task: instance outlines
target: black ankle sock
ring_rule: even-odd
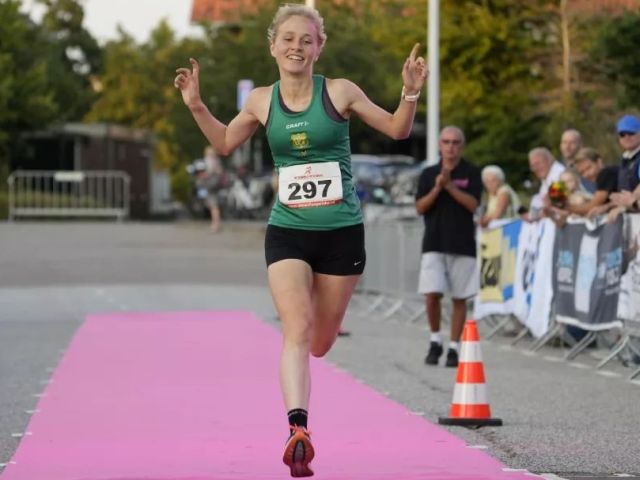
[[[307,428],[308,412],[304,409],[299,408],[291,410],[287,413],[289,425],[293,425],[301,427]]]

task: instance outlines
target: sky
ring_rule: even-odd
[[[85,27],[101,44],[117,37],[117,25],[119,24],[140,43],[145,42],[148,38],[151,31],[159,23],[162,18],[166,18],[178,37],[197,35],[200,31],[199,27],[191,26],[189,22],[192,0],[80,0],[85,12]],[[23,0],[23,10],[31,13],[34,19],[38,19],[41,14],[42,9],[35,5],[35,0]]]

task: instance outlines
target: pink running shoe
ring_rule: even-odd
[[[314,449],[311,443],[310,437],[310,433],[305,427],[290,426],[291,433],[289,438],[286,443],[283,456],[283,461],[285,465],[289,466],[292,477],[309,477],[315,475],[308,465],[314,457]]]

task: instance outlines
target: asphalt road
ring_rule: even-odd
[[[277,327],[277,320],[268,293],[262,248],[264,225],[256,223],[230,223],[220,235],[209,234],[205,223],[71,223],[0,223],[0,464],[9,461],[47,380],[85,316],[91,312],[226,309],[251,309]],[[602,375],[593,369],[603,351],[585,353],[572,362],[563,361],[564,349],[549,346],[536,354],[529,353],[527,339],[511,348],[510,338],[502,337],[483,342],[482,346],[492,411],[506,423],[503,427],[472,430],[456,427],[449,428],[474,448],[485,448],[509,467],[542,474],[547,478],[590,479],[640,476],[640,383],[626,381],[629,370],[613,361]],[[412,323],[399,319],[381,320],[379,315],[366,315],[371,299],[357,296],[352,303],[344,326],[353,334],[339,340],[327,359],[432,422],[448,412],[456,370],[423,365],[427,339],[425,322]]]

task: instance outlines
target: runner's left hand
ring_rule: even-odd
[[[417,57],[417,53],[421,44],[416,43],[413,48],[403,67],[402,76],[406,94],[411,95],[420,91],[428,75],[428,70],[424,58],[420,56]]]

